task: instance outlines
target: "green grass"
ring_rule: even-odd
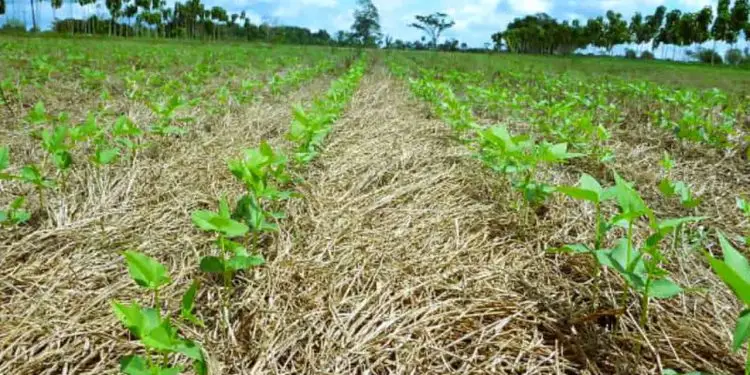
[[[718,88],[725,92],[742,95],[750,95],[750,73],[747,69],[728,66],[711,66],[706,64],[677,62],[656,60],[631,60],[614,57],[568,56],[570,57],[508,54],[487,54],[441,53],[436,57],[433,52],[421,52],[411,51],[405,53],[418,55],[419,58],[438,59],[461,70],[485,70],[493,72],[508,69],[515,71],[521,69],[528,72],[566,73],[571,75],[584,77],[592,75],[605,76],[613,76],[629,80],[646,80],[676,88],[686,88],[707,89]]]

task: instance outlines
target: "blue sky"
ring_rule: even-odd
[[[439,11],[449,14],[456,22],[455,27],[445,33],[443,37],[456,38],[473,46],[478,47],[489,41],[492,33],[503,29],[513,18],[536,12],[545,12],[559,19],[582,19],[602,15],[609,9],[621,12],[628,19],[636,10],[648,15],[659,5],[665,5],[669,8],[678,8],[684,11],[695,11],[706,5],[715,6],[716,0],[431,0],[427,1],[373,0],[380,12],[382,32],[404,40],[416,40],[421,36],[420,31],[407,26],[417,14],[426,14]],[[315,30],[326,29],[333,35],[337,30],[348,30],[352,22],[352,11],[356,5],[354,0],[202,0],[208,5],[221,5],[231,12],[246,11],[256,23],[266,20],[279,24],[304,26]],[[85,10],[77,5],[70,7],[66,4],[72,0],[65,0],[66,6],[57,12],[57,17],[77,16],[96,13],[107,16],[104,0],[99,0],[99,7],[90,6]],[[30,13],[27,0],[6,0],[8,4],[8,17],[26,18],[30,25]],[[48,3],[42,3],[41,27],[49,27],[53,16]],[[168,0],[169,5],[173,4],[174,0]]]

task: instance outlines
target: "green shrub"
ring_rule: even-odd
[[[653,60],[654,58],[654,56],[652,52],[647,50],[642,52],[640,58],[646,60]]]

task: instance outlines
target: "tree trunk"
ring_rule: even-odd
[[[713,67],[714,63],[714,60],[716,52],[715,53],[716,49],[717,40],[715,38],[713,42],[713,47],[711,53],[711,64]]]
[[[33,31],[36,31],[37,27],[36,15],[35,11],[34,0],[30,0],[31,11],[32,15],[32,19]]]

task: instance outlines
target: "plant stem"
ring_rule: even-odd
[[[40,203],[40,207],[42,211],[44,211],[46,206],[45,204],[43,191],[42,187],[38,185],[37,188],[38,195]]]
[[[154,291],[153,296],[154,294],[154,301],[155,309],[159,318],[161,318],[161,308],[159,294],[159,290],[157,287]]]
[[[627,238],[627,247],[626,262],[625,269],[630,270],[631,257],[632,247],[633,222],[631,218],[628,223]],[[628,291],[629,287],[626,279],[623,278],[623,293],[621,299],[621,306],[626,309],[627,303],[627,299]]]
[[[601,248],[601,238],[602,236],[600,228],[601,226],[601,209],[599,203],[595,203],[595,211],[596,219],[595,226],[596,224],[595,233],[595,246],[593,250],[597,250]]]

